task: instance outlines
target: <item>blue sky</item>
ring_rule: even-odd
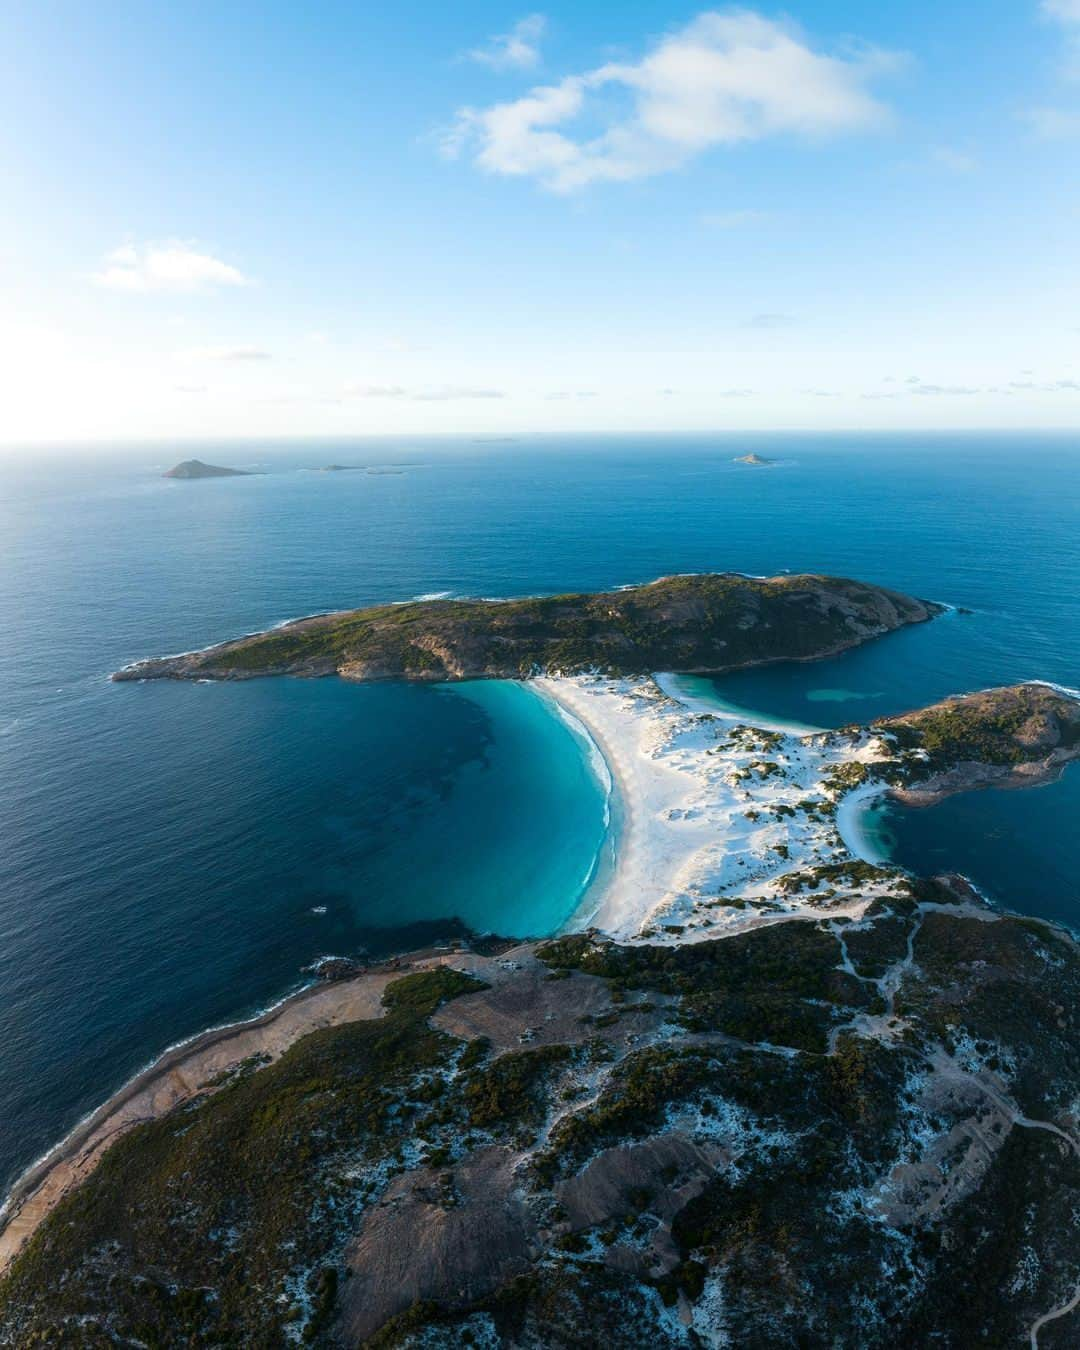
[[[1,440],[386,432],[850,427],[1077,426],[1080,422],[1080,0],[888,5],[806,2],[781,10],[644,3],[476,4],[93,3],[8,1],[0,28],[0,276]]]

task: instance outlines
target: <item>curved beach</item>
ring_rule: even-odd
[[[729,933],[788,918],[822,913],[814,888],[794,891],[784,879],[805,870],[846,861],[878,862],[862,854],[857,812],[881,787],[863,786],[837,798],[828,775],[839,766],[879,759],[882,746],[869,734],[845,737],[782,726],[753,724],[699,702],[688,707],[677,688],[663,678],[543,677],[530,683],[584,726],[607,762],[622,813],[612,874],[590,889],[571,926],[593,925],[620,940],[678,941],[685,928]],[[828,914],[858,917],[879,891],[864,881],[855,896],[831,895]]]

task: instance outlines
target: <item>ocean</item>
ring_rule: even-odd
[[[500,444],[445,438],[4,451],[0,468],[0,1188],[166,1045],[278,999],[305,979],[303,968],[321,954],[393,950],[471,929],[517,935],[549,934],[570,919],[606,849],[609,803],[588,746],[530,690],[506,683],[429,688],[279,680],[220,685],[109,683],[109,672],[139,657],[190,649],[303,614],[436,593],[499,597],[620,586],[679,571],[842,573],[950,603],[957,612],[830,661],[745,672],[708,683],[725,704],[818,726],[838,726],[974,688],[1035,677],[1080,686],[1080,437],[1073,435],[947,435],[532,437]],[[1003,904],[1080,926],[1080,770],[1027,793],[979,792],[921,812],[880,812],[868,823],[882,849],[917,870],[961,869]],[[189,456],[261,471],[251,477],[172,483],[161,471]],[[403,468],[385,474],[314,472],[329,462]],[[751,449],[782,463],[753,469],[730,461]]]

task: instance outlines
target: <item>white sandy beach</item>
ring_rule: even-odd
[[[858,917],[877,895],[893,888],[891,878],[846,885],[842,876],[785,892],[785,878],[823,865],[856,861],[858,807],[881,789],[863,784],[846,793],[828,784],[827,775],[836,766],[881,758],[884,748],[876,738],[822,733],[801,734],[787,726],[754,725],[722,711],[707,711],[699,700],[686,707],[674,683],[663,678],[540,677],[531,684],[585,726],[609,765],[622,810],[614,873],[589,895],[570,927],[593,925],[621,940],[669,941],[732,932],[792,917]]]

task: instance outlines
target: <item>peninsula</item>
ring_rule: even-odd
[[[161,476],[172,479],[187,480],[241,476],[251,476],[248,472],[226,467],[207,464],[197,459],[192,459],[178,464]]]
[[[0,1346],[138,1343],[420,1347],[612,1346],[855,1345],[1022,1343],[1044,1350],[1073,1343],[1080,1277],[1072,1218],[1080,1201],[1080,949],[1066,932],[992,909],[959,877],[918,878],[857,856],[850,809],[872,792],[913,790],[979,764],[1031,783],[1080,754],[1076,700],[1038,683],[980,692],[870,726],[826,732],[745,722],[685,698],[676,677],[594,673],[537,677],[534,687],[587,727],[608,760],[625,808],[617,872],[598,904],[555,941],[448,947],[372,967],[308,989],[254,1021],[210,1032],[169,1053],[98,1110],[15,1188],[0,1218]]]
[[[419,601],[314,616],[197,652],[138,662],[115,673],[113,679],[238,679],[264,675],[339,676],[358,681],[396,679],[439,681],[484,678],[523,678],[542,673],[579,673],[595,669],[626,675],[653,671],[720,672],[782,660],[809,660],[836,653],[941,612],[942,606],[854,580],[814,575],[785,575],[761,580],[738,574],[671,576],[646,585],[608,592],[501,601],[444,599]]]

